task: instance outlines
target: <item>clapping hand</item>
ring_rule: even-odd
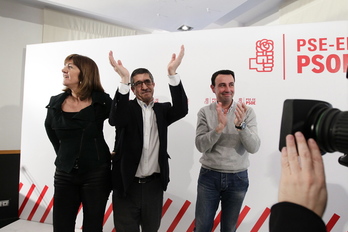
[[[111,65],[114,69],[120,76],[122,80],[122,83],[127,84],[129,83],[130,77],[129,72],[123,65],[121,61],[121,60],[116,61],[113,56],[113,52],[111,50],[109,53],[109,60]]]
[[[175,53],[173,54],[167,68],[168,68],[168,75],[175,75],[178,67],[181,63],[182,60],[184,56],[184,53],[185,49],[183,44],[181,47],[181,49],[179,54],[177,57]]]

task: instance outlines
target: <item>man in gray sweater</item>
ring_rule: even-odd
[[[222,232],[231,232],[236,231],[236,226],[240,210],[249,185],[248,174],[247,170],[249,166],[249,153],[256,153],[260,146],[260,139],[257,133],[257,127],[256,116],[252,108],[246,106],[245,103],[233,101],[235,78],[233,70],[220,70],[213,74],[211,80],[211,89],[215,93],[217,102],[211,104],[200,109],[198,114],[195,143],[197,148],[202,154],[200,161],[202,165],[198,179],[196,209],[195,214],[195,232],[211,232],[216,212],[221,200],[221,222],[220,227]]]

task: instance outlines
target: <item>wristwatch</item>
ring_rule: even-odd
[[[244,130],[246,126],[246,123],[244,121],[238,126],[236,126],[234,127],[240,130]]]

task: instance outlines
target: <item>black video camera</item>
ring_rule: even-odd
[[[342,165],[348,167],[348,111],[341,111],[338,109],[332,108],[331,104],[323,101],[313,100],[288,99],[284,101],[280,133],[279,150],[286,146],[285,136],[289,134],[293,134],[298,131],[301,131],[304,135],[306,139],[313,138],[317,143],[323,156],[327,152],[331,153],[337,151],[345,154],[339,158],[338,162]]]

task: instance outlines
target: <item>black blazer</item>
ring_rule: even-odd
[[[114,194],[123,195],[127,193],[128,188],[133,181],[140,161],[143,145],[143,126],[142,111],[136,99],[129,100],[129,93],[125,95],[120,94],[117,90],[112,103],[109,120],[109,124],[116,127],[116,144],[119,143],[116,150],[116,154],[113,159],[112,177]],[[185,116],[188,112],[188,100],[181,81],[178,86],[170,86],[170,90],[173,106],[170,102],[162,103],[155,103],[153,107],[157,122],[159,137],[159,164],[161,172],[160,174],[163,190],[166,191],[169,180],[169,167],[168,158],[171,158],[167,152],[167,129],[169,125]]]
[[[69,173],[73,168],[76,159],[79,159],[79,172],[85,172],[106,164],[111,165],[111,159],[110,150],[104,138],[103,129],[104,121],[109,117],[112,100],[109,95],[103,92],[92,92],[92,104],[77,113],[70,119],[63,116],[61,106],[64,101],[69,95],[66,91],[62,93],[51,97],[49,104],[46,106],[47,110],[47,115],[45,121],[45,128],[48,136],[54,148],[56,155],[55,164],[58,169]]]

